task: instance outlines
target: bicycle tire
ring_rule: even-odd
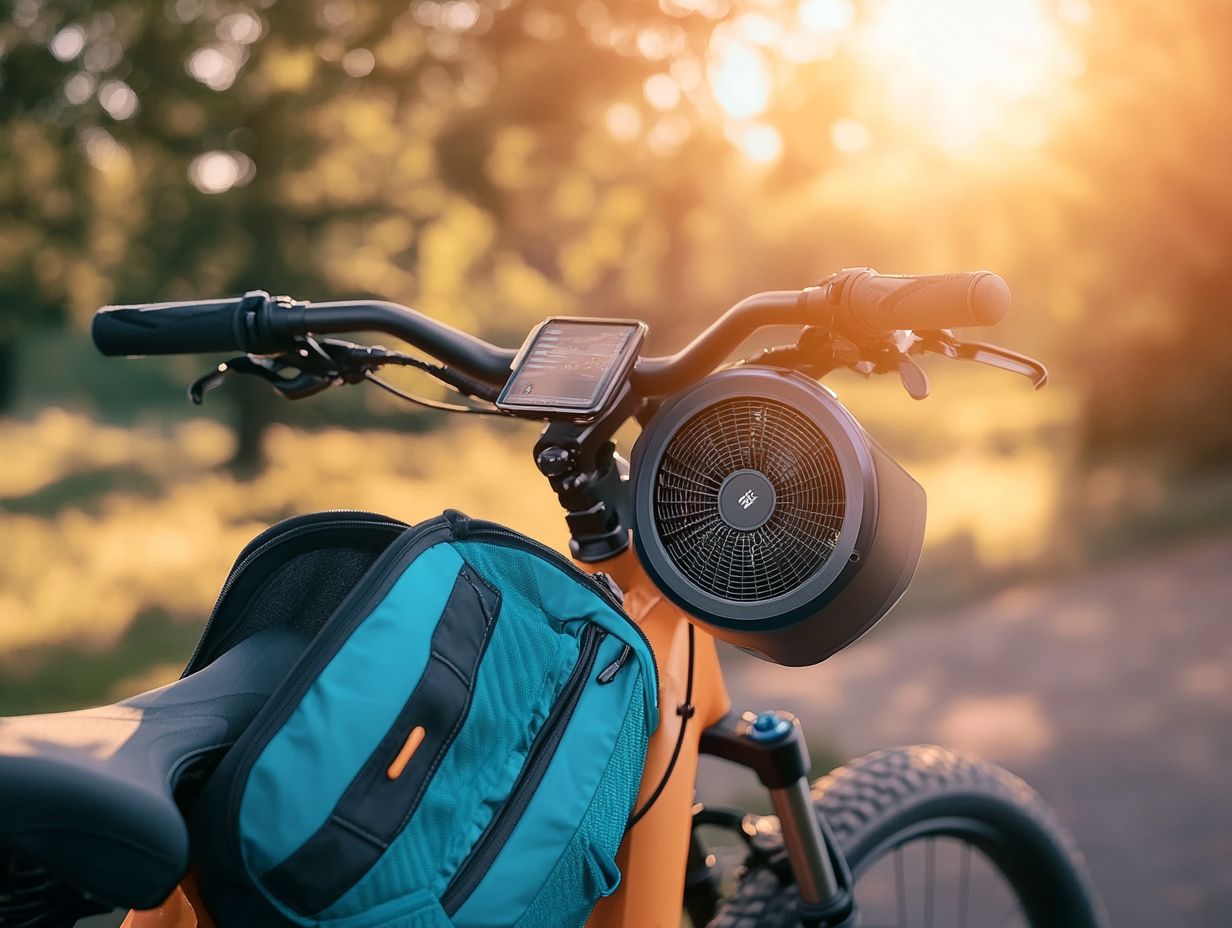
[[[1009,884],[1032,928],[1106,928],[1107,918],[1075,843],[1040,797],[1022,779],[982,759],[934,746],[914,746],[874,752],[836,769],[813,784],[814,805],[828,823],[852,871],[859,901],[859,878],[902,841],[930,835],[958,837],[979,849]],[[782,850],[748,866],[736,890],[721,902],[707,928],[794,928],[797,924],[797,892]]]

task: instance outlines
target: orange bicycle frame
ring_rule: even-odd
[[[713,638],[695,628],[693,650],[692,718],[688,720],[684,739],[671,776],[652,807],[626,835],[617,860],[623,877],[620,888],[597,906],[587,924],[591,928],[678,928],[681,918],[684,880],[691,828],[699,742],[703,730],[723,717],[730,707]],[[676,746],[684,716],[676,709],[684,705],[689,658],[689,618],[659,593],[630,548],[599,565],[626,591],[625,609],[647,635],[659,664],[660,724],[651,741],[637,805],[640,809],[662,780]],[[121,928],[215,928],[189,878],[157,909],[129,913]]]

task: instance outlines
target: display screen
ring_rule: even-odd
[[[628,364],[642,334],[642,327],[635,323],[615,323],[562,320],[549,320],[538,331],[503,393],[500,402],[505,405],[568,410],[588,410],[596,407],[611,382],[612,376]]]

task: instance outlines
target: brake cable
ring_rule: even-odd
[[[382,353],[379,357],[380,366],[387,364],[414,367],[434,377],[461,394],[477,399],[490,402],[495,400],[499,393],[499,389],[468,376],[447,366],[433,363],[403,353],[380,348]]]
[[[254,375],[266,381],[284,398],[300,399],[341,383],[355,384],[368,381],[404,401],[435,410],[468,414],[507,415],[491,405],[473,406],[441,402],[413,395],[376,376],[375,371],[385,365],[412,367],[429,374],[459,393],[490,404],[499,392],[496,388],[450,368],[378,346],[365,346],[330,338],[318,338],[308,335],[297,338],[298,348],[271,356],[246,355],[230,359],[195,381],[189,388],[190,399],[198,406],[203,402],[205,393],[219,386],[232,374]]]
[[[364,379],[398,398],[422,407],[442,411],[469,414],[501,416],[508,415],[494,406],[489,407],[479,406],[475,407],[438,401],[416,396],[401,390],[388,382],[378,377],[370,371],[363,374]]]
[[[654,789],[643,805],[630,816],[626,828],[632,828],[651,810],[665,789],[675,769],[685,741],[687,725],[695,714],[696,708],[693,703],[695,656],[695,632],[693,623],[687,625],[688,649],[686,683],[683,703],[677,706],[676,713],[682,717],[673,751],[662,776]]]

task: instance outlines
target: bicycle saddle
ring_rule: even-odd
[[[256,633],[198,672],[162,687],[105,707],[70,712],[0,719],[0,925],[6,925],[6,906],[17,905],[17,894],[5,885],[4,854],[12,855],[10,881],[31,864],[76,887],[88,897],[121,908],[152,908],[161,902],[184,876],[188,862],[188,832],[176,799],[176,788],[205,776],[287,674],[307,643],[304,636],[282,628]],[[43,924],[39,898],[21,902],[33,919],[16,924]],[[47,885],[46,875],[34,885]]]

